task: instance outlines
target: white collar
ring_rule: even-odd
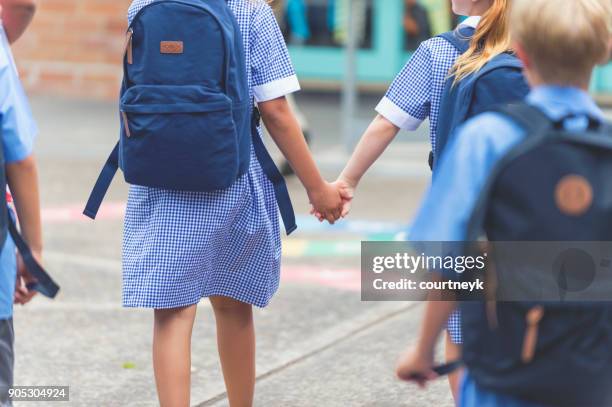
[[[469,17],[459,24],[459,28],[467,26],[467,27],[476,28],[481,20],[481,16],[471,16]]]

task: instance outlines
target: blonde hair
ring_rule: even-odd
[[[509,4],[511,0],[493,0],[490,8],[484,13],[476,30],[471,40],[469,49],[457,59],[451,73],[456,83],[468,76],[478,71],[492,59],[496,56],[510,50],[511,44],[509,29]]]
[[[572,85],[589,78],[595,65],[606,62],[610,57],[610,47],[612,36],[612,0],[565,0],[561,6],[558,0],[515,0],[512,15],[512,36],[521,46],[530,58],[537,73],[548,83],[563,85]]]

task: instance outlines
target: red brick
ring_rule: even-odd
[[[120,79],[123,48],[125,33],[127,27],[126,14],[131,0],[45,0],[40,2],[38,10],[32,25],[26,33],[13,48],[24,84],[32,91],[39,93],[47,93],[97,99],[116,99]]]

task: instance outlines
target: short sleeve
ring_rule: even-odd
[[[468,118],[470,118],[487,111],[497,105],[504,105],[523,101],[527,96],[530,90],[525,78],[522,72],[516,69],[510,68],[501,68],[483,75],[478,81],[478,85],[474,87],[474,96]]]
[[[386,94],[376,108],[377,112],[401,129],[412,131],[417,129],[430,114],[432,83],[432,61],[430,51],[426,44],[421,44],[393,82]]]
[[[2,38],[0,45],[0,106],[2,137],[5,161],[9,163],[23,160],[32,154],[34,140],[37,133],[37,127],[32,114],[31,109],[14,65],[9,45],[4,31],[0,29]]]
[[[252,76],[254,97],[257,102],[261,102],[274,99],[300,90],[300,86],[291,61],[283,36],[270,6],[262,2],[254,12],[254,17],[251,24],[250,47]]]

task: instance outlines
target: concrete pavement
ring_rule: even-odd
[[[364,239],[389,237],[409,223],[428,183],[426,127],[414,135],[402,134],[364,179],[357,193],[350,220],[333,227],[321,225],[309,218],[306,194],[295,179],[288,181],[302,228],[284,243],[283,279],[280,290],[269,308],[257,311],[258,357],[257,406],[333,407],[338,406],[452,406],[446,381],[441,380],[424,392],[394,380],[393,367],[399,352],[415,340],[422,305],[406,303],[361,303],[359,290],[359,242]],[[16,385],[68,385],[71,389],[71,406],[153,406],[157,405],[151,359],[152,311],[122,309],[120,256],[123,206],[128,190],[118,177],[107,198],[102,216],[94,224],[79,214],[101,166],[116,139],[118,123],[114,104],[33,98],[33,107],[41,129],[36,152],[39,159],[45,234],[45,260],[48,268],[63,287],[60,297],[54,302],[39,298],[26,307],[19,307],[15,314],[17,342]],[[213,315],[207,301],[200,303],[193,341],[193,405],[227,406],[216,350]],[[313,150],[326,178],[335,179],[349,155],[340,141],[337,97],[326,95],[304,95],[297,98],[316,136]],[[363,98],[356,124],[363,129],[371,117],[376,98]]]

